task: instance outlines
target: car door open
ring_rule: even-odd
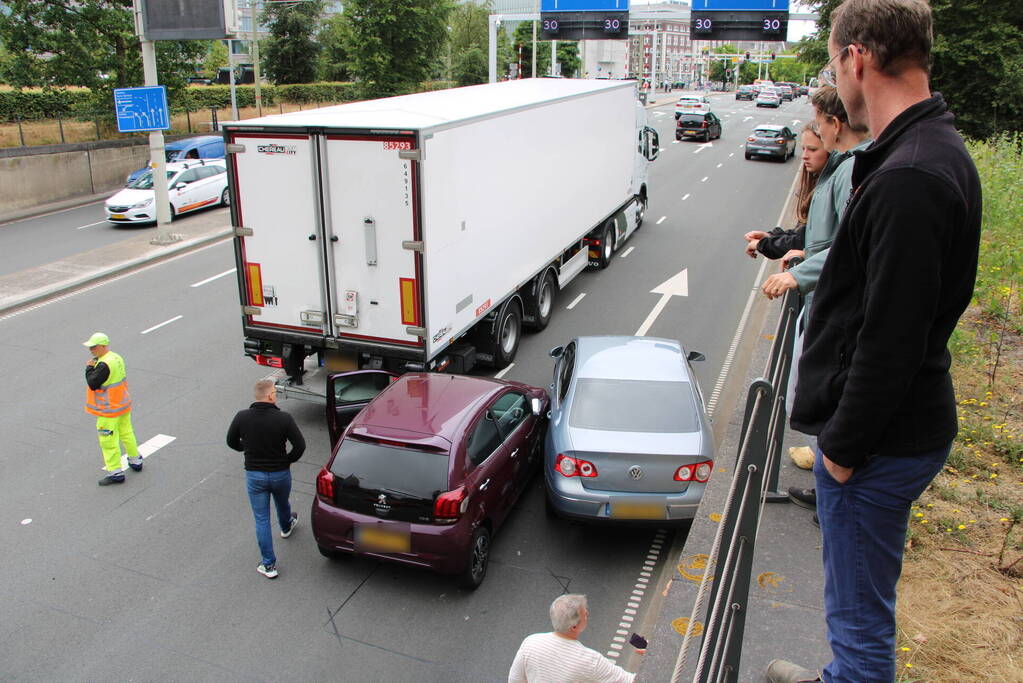
[[[326,395],[327,401],[327,419],[332,448],[336,446],[345,428],[362,409],[398,376],[393,373],[380,370],[362,370],[329,375],[327,379]]]

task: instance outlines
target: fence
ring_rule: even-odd
[[[788,501],[777,490],[780,456],[787,415],[786,398],[797,321],[802,304],[798,291],[790,290],[782,301],[783,308],[770,354],[765,378],[758,378],[749,386],[735,469],[724,511],[699,588],[671,681],[679,683],[686,668],[690,650],[700,636],[694,626],[706,606],[706,616],[693,679],[694,683],[737,682],[756,538],[764,502]]]

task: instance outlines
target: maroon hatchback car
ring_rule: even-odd
[[[330,377],[327,389],[333,456],[317,477],[317,493],[311,512],[313,532],[321,553],[329,558],[354,553],[458,575],[463,586],[475,589],[486,576],[492,534],[500,527],[541,462],[549,398],[543,389],[509,381],[446,374],[414,373],[396,377],[385,372],[369,370]],[[342,423],[352,421],[342,432]]]

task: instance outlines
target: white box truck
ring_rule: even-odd
[[[467,372],[479,363],[503,367],[513,360],[523,328],[543,329],[549,321],[557,292],[587,267],[606,268],[615,250],[641,225],[648,198],[647,166],[658,154],[658,134],[649,126],[632,81],[529,79],[372,100],[229,123],[225,129],[245,353],[262,364],[280,368],[285,395],[320,394],[302,380],[310,368],[408,370]]]

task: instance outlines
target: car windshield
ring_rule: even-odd
[[[582,429],[613,431],[659,433],[680,433],[698,431],[699,423],[692,389],[689,382],[683,381],[620,380],[596,378],[580,378],[577,384],[569,421],[570,426]]]
[[[153,174],[152,170],[147,170],[135,180],[126,187],[132,189],[138,189],[147,190],[153,188]],[[167,171],[167,177],[168,181],[178,172],[176,171]]]
[[[368,442],[346,437],[342,442],[330,470],[344,481],[342,485],[371,490],[387,490],[401,496],[427,499],[431,499],[436,492],[446,490],[448,479],[448,457],[446,453],[428,452],[411,448],[386,446],[378,443]]]
[[[780,136],[781,132],[776,130],[766,129],[756,129],[754,132],[754,136],[762,138],[772,138]]]

